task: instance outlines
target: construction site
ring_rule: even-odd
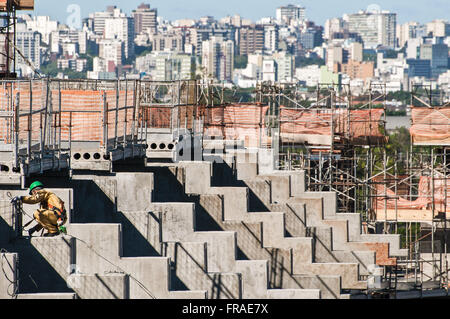
[[[0,299],[408,299],[448,297],[449,279],[447,224],[450,159],[450,104],[431,88],[414,86],[411,91],[411,142],[408,152],[392,152],[386,130],[386,85],[369,84],[361,96],[353,96],[351,86],[325,83],[317,85],[314,101],[302,99],[301,88],[294,84],[260,83],[254,93],[254,101],[242,103],[226,98],[224,86],[205,80],[158,82],[131,80],[63,80],[46,78],[17,79],[12,71],[16,53],[13,34],[15,9],[32,8],[28,1],[0,1],[0,11],[12,20],[1,32],[3,48],[0,89]],[[67,215],[66,232],[54,237],[43,237],[43,232],[28,236],[38,205],[12,204],[11,199],[29,195],[28,188],[37,180],[63,201]]]

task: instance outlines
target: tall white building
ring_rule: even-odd
[[[100,12],[90,13],[89,18],[92,22],[92,29],[95,34],[102,36],[104,35],[105,27],[105,20],[109,18],[114,17],[114,10],[116,10],[116,7],[109,6],[106,11]]]
[[[335,44],[330,44],[327,49],[326,60],[326,64],[329,71],[333,72],[335,63],[343,63],[344,53],[343,47],[339,45]]]
[[[440,19],[441,20],[435,20],[429,23],[427,23],[427,33],[432,33],[434,37],[443,37],[450,36],[450,24],[448,21]]]
[[[345,29],[346,25],[346,22],[341,18],[331,18],[333,19],[329,19],[325,22],[324,33],[324,39],[331,39],[334,33],[341,32]]]
[[[39,69],[41,64],[41,51],[40,49],[41,37],[40,33],[32,31],[27,31],[23,30],[21,31],[17,31],[16,36],[16,46],[21,52],[28,61],[37,69]],[[20,70],[23,76],[32,76],[34,72],[28,65],[20,55],[17,55],[17,59],[16,64],[18,70]]]
[[[397,30],[398,46],[401,48],[403,48],[407,42],[411,39],[416,38],[421,36],[417,34],[418,29],[421,25],[417,22],[408,22],[397,26]]]
[[[276,80],[279,82],[292,82],[294,78],[295,74],[295,57],[283,51],[284,52],[280,52],[273,54],[273,57],[276,63],[276,75],[277,73]]]
[[[112,72],[112,69],[122,64],[124,48],[124,43],[117,39],[102,39],[99,43],[99,57],[105,61],[105,65],[107,69],[107,72]],[[111,63],[115,64],[113,67]]]
[[[407,42],[406,57],[409,59],[418,59],[420,56],[420,47],[423,43],[423,38],[410,38]]]
[[[135,43],[134,45],[135,33],[134,21],[132,18],[128,17],[118,9],[114,9],[114,16],[109,18],[105,19],[104,39],[117,39],[124,42],[124,55],[125,59],[134,56],[135,52]]]
[[[276,25],[265,25],[264,28],[264,51],[271,54],[271,53],[278,51],[279,45],[279,37],[278,26]]]
[[[56,21],[52,21],[49,16],[33,16],[31,19],[26,21],[27,28],[30,30],[35,31],[40,33],[42,37],[42,41],[46,44],[50,44],[50,34],[58,29],[58,22]]]
[[[202,46],[202,66],[206,69],[207,74],[220,81],[224,81],[231,82],[232,80],[234,65],[234,42],[230,40],[225,41],[222,37],[214,37],[209,38],[211,40],[203,41]]]
[[[56,31],[51,32],[50,37],[50,51],[53,53],[64,54],[68,53],[67,51],[67,47],[73,45],[77,48],[75,53],[86,54],[87,50],[87,32],[84,30],[79,31],[77,30],[72,30],[68,28],[61,27]]]
[[[289,4],[291,5],[283,6],[277,8],[276,13],[276,17],[278,22],[289,24],[293,21],[305,21],[306,19],[306,11],[305,7]]]
[[[153,52],[142,57],[138,57],[136,60],[136,69],[140,72],[144,72],[151,77],[152,81],[164,81],[187,80],[191,78],[191,74],[194,57],[192,55],[167,52]]]
[[[349,32],[354,33],[358,33],[361,37],[364,43],[364,48],[375,48],[380,45],[391,48],[396,48],[396,34],[397,16],[395,13],[391,13],[387,11],[361,11],[356,14],[348,15],[348,24]]]
[[[363,61],[363,47],[361,43],[357,42],[354,42],[350,44],[349,51],[349,58],[354,61],[361,62]]]

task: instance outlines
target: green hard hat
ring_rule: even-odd
[[[32,183],[29,188],[29,194],[31,195],[33,190],[38,187],[44,187],[44,186],[41,182],[37,181],[33,183]]]

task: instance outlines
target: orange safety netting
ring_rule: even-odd
[[[450,183],[441,178],[436,177],[434,180],[434,197],[433,194],[433,180],[431,177],[423,176],[420,179],[418,187],[418,194],[416,200],[410,201],[404,198],[397,196],[391,189],[384,189],[384,185],[378,184],[376,186],[376,190],[377,196],[374,201],[375,206],[377,210],[385,210],[385,206],[389,210],[395,209],[397,206],[397,209],[420,210],[432,210],[433,200],[434,199],[435,210],[442,212],[446,210],[450,213],[450,196],[445,196],[450,193]]]
[[[410,131],[413,140],[413,144],[428,145],[450,145],[450,108],[435,108],[413,107],[412,110],[412,124]]]
[[[61,102],[61,137],[63,141],[69,140],[70,114],[72,123],[71,140],[79,142],[97,142],[104,143],[104,111],[105,107],[104,94],[106,95],[107,118],[106,126],[109,140],[116,137],[116,116],[117,118],[117,136],[123,136],[125,129],[125,123],[127,123],[126,128],[127,134],[131,133],[133,113],[132,109],[116,111],[116,103],[119,109],[128,106],[133,105],[133,95],[129,94],[127,97],[124,91],[119,92],[118,100],[116,92],[112,90],[106,91],[74,90],[61,90],[61,101],[59,99],[59,92],[55,90],[52,95],[54,108],[59,109],[59,103]]]
[[[280,110],[280,118],[281,136],[283,142],[293,142],[302,143],[307,142],[310,144],[320,144],[326,141],[331,144],[331,138],[317,138],[320,137],[331,137],[332,133],[347,137],[351,142],[364,144],[370,140],[382,139],[383,135],[380,129],[380,123],[384,110],[379,109],[371,110],[347,110],[313,109],[309,110],[301,109],[289,109],[282,107]]]
[[[46,85],[42,82],[32,82],[31,87],[29,82],[6,82],[1,84],[0,89],[0,112],[6,116],[0,118],[0,141],[9,144],[13,143],[15,131],[15,120],[14,116],[17,104],[19,105],[19,120],[18,126],[19,130],[19,142],[22,143],[27,140],[30,131],[32,141],[38,141],[40,136],[41,127],[44,127],[43,107],[44,109],[47,93]],[[25,113],[30,113],[31,110],[32,115],[22,115]]]
[[[269,107],[256,104],[240,104],[238,105],[231,105],[215,107],[209,107],[204,110],[204,134],[208,137],[218,137],[227,140],[239,140],[244,141],[247,147],[257,147],[261,144],[267,144],[269,140],[267,136],[265,124],[265,117]]]
[[[34,142],[39,141],[42,132],[46,126],[46,132],[57,131],[61,128],[61,141],[68,141],[71,123],[71,141],[83,141],[104,143],[104,117],[105,101],[107,110],[106,125],[109,139],[132,134],[134,108],[134,94],[120,89],[118,96],[115,90],[100,91],[86,90],[51,90],[48,95],[46,82],[29,82],[17,82],[3,83],[0,89],[0,112],[10,115],[14,114],[18,99],[20,115],[19,120],[19,143],[25,143],[28,139],[28,135],[31,131],[31,138]],[[0,141],[9,144],[13,142],[14,128],[15,121],[13,117],[0,117]],[[51,106],[52,113],[50,118],[45,118],[47,99]],[[52,132],[52,136],[59,135]],[[120,109],[128,106],[128,109]]]

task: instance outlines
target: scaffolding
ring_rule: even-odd
[[[379,85],[371,84],[367,94],[359,100],[353,98],[350,85],[318,84],[316,91],[306,91],[299,87],[291,84],[261,84],[257,90],[258,101],[269,105],[268,126],[279,129],[280,141],[280,168],[288,170],[295,169],[301,169],[307,171],[307,186],[310,191],[335,191],[338,195],[338,206],[340,212],[362,212],[367,211],[371,201],[360,201],[369,193],[373,183],[372,175],[360,176],[358,169],[362,162],[367,167],[373,166],[375,149],[383,149],[387,140],[385,135],[386,97],[386,88]]]
[[[387,97],[386,86],[381,84],[370,84],[365,93],[358,97],[353,96],[349,85],[319,84],[314,92],[291,84],[280,84],[262,83],[257,88],[257,101],[270,105],[266,124],[279,130],[280,138],[280,169],[300,169],[306,172],[307,190],[312,191],[333,191],[337,193],[339,213],[361,213],[364,233],[401,234],[403,248],[408,248],[408,258],[399,258],[397,266],[385,268],[385,279],[388,284],[387,291],[439,289],[448,289],[447,226],[448,186],[447,182],[450,159],[450,146],[447,140],[450,124],[448,109],[450,105],[442,100],[443,95],[430,87],[419,88],[414,85],[411,93],[412,121],[410,150],[403,153],[390,151],[387,147],[388,138],[386,134]]]
[[[95,81],[81,80],[77,81],[41,79],[40,80],[16,81],[7,80],[0,82],[0,158],[0,184],[24,184],[25,177],[35,174],[42,174],[46,171],[72,170],[77,169],[111,170],[112,162],[145,155],[143,149],[146,141],[141,138],[143,130],[138,124],[139,113],[137,98],[140,86],[138,81]]]

